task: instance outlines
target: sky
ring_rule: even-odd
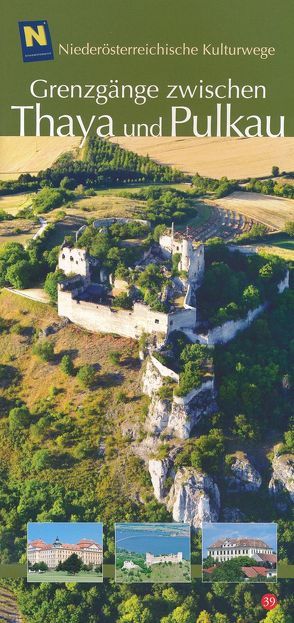
[[[50,544],[58,537],[62,543],[67,543],[74,544],[83,539],[91,539],[102,545],[103,539],[103,523],[69,522],[54,522],[49,523],[28,523],[28,541],[37,539],[41,539]]]
[[[276,524],[272,523],[203,523],[202,526],[203,530],[202,537],[203,558],[207,556],[207,547],[211,545],[216,540],[227,537],[246,538],[257,538],[265,541],[277,553]]]

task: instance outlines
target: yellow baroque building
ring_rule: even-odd
[[[74,553],[82,560],[84,564],[89,565],[98,566],[102,564],[103,560],[103,549],[101,545],[90,539],[81,539],[77,544],[63,544],[57,536],[53,544],[49,544],[40,539],[35,540],[28,542],[27,554],[28,562],[32,564],[43,562],[47,565],[49,569],[55,569],[61,561],[62,563]]]

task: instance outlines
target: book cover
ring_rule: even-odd
[[[293,615],[293,513],[294,487],[293,404],[294,364],[293,292],[294,228],[293,3],[224,1],[128,0],[52,2],[2,2],[0,147],[0,622],[19,623],[291,623]]]

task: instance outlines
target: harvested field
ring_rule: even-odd
[[[3,210],[14,217],[21,209],[28,207],[31,203],[31,195],[23,193],[8,195],[4,196],[0,196],[0,210]],[[0,140],[1,142],[1,137]]]
[[[151,138],[137,137],[133,138],[117,137],[110,140],[119,143],[121,147],[131,150],[141,155],[148,155],[160,163],[172,166],[192,175],[197,172],[201,175],[219,178],[225,175],[229,178],[242,179],[249,177],[257,177],[269,175],[274,164],[282,171],[294,171],[294,137],[278,138],[221,138],[213,137],[209,138],[181,137],[175,138],[169,137]]]
[[[29,220],[25,219],[16,219],[9,221],[4,221],[0,222],[0,245],[10,242],[16,242],[24,244],[35,235],[40,226],[39,224]]]
[[[266,195],[260,193],[244,192],[235,192],[228,196],[213,202],[224,209],[234,210],[249,218],[264,224],[268,227],[274,230],[278,230],[283,229],[286,222],[290,220],[294,220],[294,200]]]
[[[77,149],[81,140],[79,137],[16,137],[0,137],[0,180],[12,180],[17,178],[22,173],[29,173],[33,175],[37,174],[39,171],[47,168],[62,154],[68,151],[72,151]]]

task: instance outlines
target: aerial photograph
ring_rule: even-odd
[[[243,581],[258,582],[264,582],[277,581],[277,524],[259,523],[251,523],[202,523],[202,577],[204,582],[239,582]]]
[[[227,139],[165,138],[150,140],[89,138],[81,149],[79,138],[37,137],[0,137],[0,466],[0,565],[14,565],[21,577],[0,579],[0,619],[7,623],[80,622],[107,623],[137,621],[148,623],[260,623],[267,616],[260,602],[264,593],[276,593],[281,623],[290,623],[291,591],[286,566],[294,563],[293,542],[294,460],[293,427],[294,296],[293,289],[294,234],[294,138]],[[201,525],[218,522],[230,525],[277,524],[279,549],[259,530],[249,535],[245,529],[213,535],[207,547],[223,539],[262,540],[279,560],[278,578],[271,562],[246,555],[237,582],[211,582],[231,561],[210,560],[201,583]],[[191,525],[191,582],[188,553],[183,547],[152,547],[136,548],[136,539],[115,542],[115,524]],[[57,524],[104,522],[104,585],[85,580],[100,563],[84,559],[84,540],[103,546],[98,534],[61,532]],[[59,559],[56,553],[66,551],[75,559],[76,566]],[[52,523],[50,535],[34,529]],[[33,530],[27,546],[27,523]]]
[[[99,582],[103,581],[102,571],[103,559],[103,525],[96,523],[53,522],[49,523],[29,523],[27,533],[27,582]],[[57,530],[60,536],[54,536]]]
[[[164,523],[160,524],[144,523],[122,524],[115,525],[116,561],[116,582],[134,583],[143,582],[169,582],[174,583],[191,581],[191,550],[190,535],[191,529],[189,524]]]

